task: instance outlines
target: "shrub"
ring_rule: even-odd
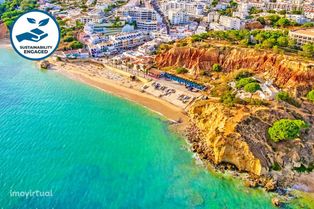
[[[252,78],[248,77],[250,78],[243,78],[237,81],[236,82],[236,88],[242,88],[247,85],[247,84],[256,82],[256,80]]]
[[[268,129],[268,133],[270,137],[270,139],[276,142],[283,140],[291,140],[297,138],[300,134],[301,130],[308,127],[308,126],[304,121],[300,120],[281,119],[281,120],[276,121],[273,125],[273,126]]]
[[[302,55],[306,57],[310,58],[314,57],[314,44],[309,43],[302,45],[302,51],[299,53]]]
[[[203,76],[209,76],[210,75],[209,71],[204,70],[200,70],[200,75]]]
[[[247,104],[257,106],[265,106],[269,105],[268,103],[262,100],[253,98],[245,98],[244,100],[245,104]]]
[[[276,171],[280,171],[281,169],[281,167],[278,162],[275,162],[271,167],[272,170]]]
[[[177,67],[176,69],[176,73],[179,74],[184,74],[188,72],[189,71],[185,68],[181,67]]]
[[[83,44],[81,42],[77,41],[73,41],[70,45],[71,48],[74,49],[78,49],[83,48]]]
[[[64,39],[64,42],[71,42],[75,40],[74,37],[70,36],[66,36]]]
[[[314,165],[312,164],[311,164],[307,167],[304,165],[302,163],[300,167],[294,167],[294,171],[295,170],[300,173],[308,172],[309,173],[313,171],[314,167]]]
[[[252,73],[248,71],[243,71],[239,72],[235,77],[235,80],[239,80],[243,78],[251,77],[252,75]]]
[[[279,92],[275,97],[276,100],[279,101],[283,101],[295,106],[298,107],[300,106],[300,104],[286,92],[282,91],[283,92]]]
[[[236,99],[235,94],[229,91],[226,92],[221,96],[220,101],[224,104],[228,106],[234,106],[235,102],[236,104]]]
[[[261,88],[259,84],[255,82],[247,84],[244,86],[244,89],[246,92],[253,93],[257,91],[257,90],[261,90]]]
[[[221,72],[222,69],[220,65],[218,64],[213,64],[212,69],[213,71],[217,72]]]
[[[307,98],[312,102],[314,102],[314,90],[312,90],[307,94]]]

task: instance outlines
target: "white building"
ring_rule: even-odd
[[[303,24],[304,23],[309,22],[309,18],[308,20],[304,15],[297,15],[291,14],[287,14],[286,16],[287,18],[292,20],[299,24]]]
[[[117,12],[117,14],[125,19],[130,19],[134,21],[161,21],[161,19],[157,13],[156,14],[155,10],[149,8],[131,7],[123,7],[122,9]]]
[[[176,9],[176,10],[173,9],[168,11],[168,17],[170,21],[171,24],[176,25],[183,24],[187,24],[189,21],[189,17],[185,11],[180,9]]]
[[[141,45],[145,43],[148,39],[148,34],[141,32],[132,32],[130,33],[122,33],[110,36],[109,37],[106,41],[96,44],[97,45],[93,44],[88,45],[88,50],[89,48],[90,54],[94,57],[100,57],[104,55],[105,54],[110,54],[114,53],[119,52],[122,50],[130,49]]]
[[[231,17],[227,16],[220,16],[219,23],[225,27],[227,29],[234,29],[239,30],[241,27],[241,20],[238,18]]]
[[[220,16],[218,12],[210,12],[209,11],[208,16],[207,18],[209,23],[214,22],[218,22],[219,18],[219,16]]]
[[[150,31],[156,31],[158,27],[158,22],[156,21],[143,21],[139,20],[141,21],[137,21],[137,28],[141,30]]]
[[[92,34],[96,33],[100,34],[105,33],[107,32],[106,25],[108,24],[103,24],[95,23],[89,22],[91,23],[87,23],[84,28],[84,32],[87,34]]]
[[[304,44],[307,43],[314,43],[314,29],[312,28],[310,29],[304,29],[292,31],[289,32],[289,36],[296,41],[299,46]]]
[[[236,17],[240,17],[238,18],[245,19],[248,15],[249,17],[249,11],[252,6],[250,4],[246,3],[242,3],[238,5],[238,10],[235,12],[233,12],[233,16]]]
[[[202,15],[206,6],[207,2],[206,1],[202,1],[194,0],[196,1],[184,0],[172,0],[170,1],[165,1],[161,4],[161,8],[163,11],[178,10],[184,10],[186,13],[187,14],[191,16],[198,16]]]

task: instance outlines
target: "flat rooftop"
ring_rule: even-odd
[[[299,30],[291,31],[291,33],[296,34],[305,35],[309,36],[313,36],[314,38],[314,28],[309,28],[311,29],[303,29]]]

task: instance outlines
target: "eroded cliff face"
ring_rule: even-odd
[[[281,105],[269,107],[238,106],[231,108],[219,103],[207,101],[198,101],[189,109],[189,115],[191,119],[191,128],[188,136],[193,145],[192,146],[193,151],[199,153],[201,158],[210,161],[214,164],[229,163],[234,165],[241,171],[245,171],[258,176],[266,176],[274,181],[280,186],[291,186],[296,173],[293,169],[303,165],[307,167],[314,163],[314,131],[313,127],[314,121],[314,112],[305,105],[298,109],[289,106]],[[267,133],[268,128],[276,121],[283,118],[296,119],[302,119],[312,126],[301,134],[300,139],[283,141],[278,143],[273,142],[268,138]],[[280,166],[280,171],[275,171],[271,169],[275,164]]]
[[[228,163],[235,165],[240,171],[245,171],[259,175],[262,173],[262,166],[260,160],[256,157],[254,155],[250,149],[249,145],[244,141],[240,134],[235,131],[236,125],[246,113],[242,111],[233,111],[224,107],[224,105],[217,103],[205,103],[199,102],[190,109],[189,114],[192,120],[192,124],[195,125],[195,129],[198,130],[198,137],[195,137],[195,133],[192,132],[191,138],[194,143],[193,149],[202,155],[201,157],[210,161],[215,164]]]
[[[7,27],[3,24],[0,23],[0,39],[1,39],[7,38],[8,34],[7,36],[8,32]]]
[[[313,86],[314,82],[314,61],[309,61],[307,62],[298,60],[298,58],[290,56],[270,53],[266,51],[259,51],[254,49],[238,48],[234,48],[225,46],[227,47],[216,47],[199,49],[190,47],[174,47],[167,51],[156,56],[155,60],[158,67],[177,66],[189,68],[192,74],[198,74],[200,70],[210,70],[213,64],[218,63],[222,66],[224,73],[243,68],[251,69],[257,74],[261,74],[265,77],[274,79],[275,83],[280,86],[291,87],[302,85],[308,86],[309,85]]]

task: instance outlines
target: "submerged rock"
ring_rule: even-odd
[[[41,61],[40,64],[40,68],[45,69],[49,69],[50,68],[50,64],[49,61],[45,60],[43,61]]]

